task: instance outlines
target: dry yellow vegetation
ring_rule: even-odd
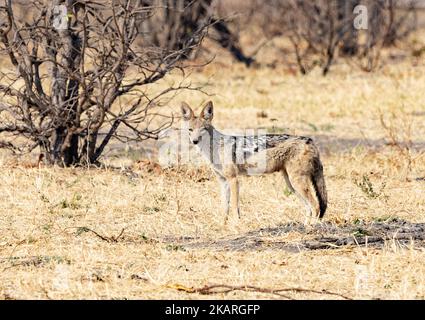
[[[5,299],[153,299],[169,298],[196,299],[281,298],[275,294],[238,290],[205,296],[194,291],[207,285],[254,286],[266,289],[302,288],[323,293],[287,291],[285,295],[297,299],[331,299],[343,297],[327,294],[324,290],[355,299],[425,299],[425,255],[423,237],[425,214],[425,65],[422,61],[398,63],[369,74],[338,64],[326,78],[315,72],[307,76],[296,76],[278,68],[247,69],[238,64],[230,65],[216,61],[201,71],[193,72],[188,79],[195,84],[208,84],[205,88],[213,97],[194,91],[182,92],[169,105],[175,108],[183,99],[197,106],[211,98],[216,106],[215,124],[217,128],[266,128],[270,131],[311,136],[320,147],[329,195],[329,207],[322,226],[309,228],[302,226],[304,208],[295,196],[288,193],[279,175],[245,178],[241,182],[241,221],[234,217],[225,228],[220,209],[218,185],[207,167],[159,168],[147,161],[139,162],[128,150],[104,159],[105,168],[28,168],[24,161],[15,159],[6,152],[0,153],[0,298]],[[395,236],[380,243],[358,243],[376,226],[385,231],[385,225],[419,230],[419,239],[399,239]],[[347,242],[333,242],[323,248],[313,247],[329,234],[346,237]],[[168,83],[176,81],[177,75],[163,80]]]

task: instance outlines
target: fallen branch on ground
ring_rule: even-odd
[[[94,230],[91,229],[86,227],[73,227],[77,229],[77,234],[79,235],[82,233],[86,232],[90,232],[97,236],[99,238],[103,240],[111,243],[112,242],[117,242],[121,237],[123,234],[125,230],[125,228],[122,229],[120,233],[116,236],[105,236],[100,234]]]
[[[208,285],[200,288],[186,287],[182,285],[178,284],[166,285],[167,288],[175,289],[179,291],[184,291],[188,293],[198,293],[202,295],[208,295],[224,293],[228,293],[234,291],[256,292],[259,293],[267,293],[282,297],[291,300],[295,300],[295,299],[287,295],[282,294],[282,292],[313,293],[317,294],[337,296],[346,300],[352,300],[352,299],[344,295],[326,290],[325,289],[320,291],[311,289],[297,288],[289,288],[275,289],[263,288],[249,285],[237,286],[233,286],[220,284]]]

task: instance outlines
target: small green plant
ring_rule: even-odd
[[[46,224],[42,226],[42,230],[43,230],[45,234],[49,234],[50,233],[53,226],[52,224]]]
[[[362,176],[362,181],[356,180],[355,179],[355,183],[368,198],[375,199],[379,197],[383,194],[384,189],[386,185],[384,181],[381,186],[379,191],[377,191],[367,175],[366,174]]]
[[[158,195],[155,195],[154,197],[156,202],[164,202],[168,199],[167,198],[166,194],[162,194]]]
[[[366,236],[370,236],[370,235],[369,231],[359,227],[357,228],[353,231],[353,236],[359,237]]]
[[[353,222],[353,224],[358,225],[364,222],[362,219],[358,218],[356,218]]]
[[[38,242],[37,241],[34,237],[30,236],[25,240],[26,244],[30,244]]]
[[[13,265],[18,266],[16,265],[27,266],[38,266],[44,264],[51,263],[62,264],[66,264],[70,265],[71,264],[71,260],[67,258],[59,256],[50,256],[36,255],[38,256],[24,257],[19,257],[15,256],[7,258]]]
[[[169,243],[166,247],[166,250],[169,251],[186,251],[184,247],[180,245],[170,244]]]
[[[79,203],[82,198],[83,197],[79,194],[74,194],[70,201],[66,199],[61,200],[59,204],[62,209],[69,208],[73,210],[79,209],[83,206]]]
[[[153,214],[160,212],[160,208],[159,208],[155,206],[152,207],[146,206],[143,209],[143,213],[146,214],[150,215]]]

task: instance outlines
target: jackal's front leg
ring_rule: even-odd
[[[221,194],[222,206],[225,217],[225,223],[227,223],[229,213],[230,205],[230,188],[229,181],[225,178],[219,175],[217,175],[217,179],[220,185],[221,189]]]
[[[232,211],[237,213],[239,219],[240,217],[241,219],[239,204],[239,182],[236,176],[232,178],[230,178],[229,184],[230,182],[231,198],[231,203]]]

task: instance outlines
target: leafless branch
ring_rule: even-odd
[[[147,35],[158,36],[158,28],[140,29],[147,24],[154,26],[158,16],[165,12],[173,12],[173,22],[181,26],[181,30],[187,30],[187,18],[199,9],[201,1],[185,2],[185,6],[179,5],[184,2],[179,0],[159,4],[144,0],[102,1],[104,2],[70,0],[36,1],[32,4],[31,17],[24,17],[19,14],[24,9],[10,0],[6,0],[0,8],[0,16],[7,23],[0,25],[0,55],[8,57],[11,68],[3,68],[0,72],[0,95],[2,99],[0,110],[6,120],[0,126],[0,138],[7,142],[6,134],[24,137],[30,146],[37,145],[49,162],[68,166],[82,162],[97,163],[108,143],[113,139],[131,134],[136,139],[155,138],[160,129],[169,126],[173,118],[160,117],[161,113],[153,111],[165,97],[174,91],[185,89],[185,84],[167,89],[150,96],[145,88],[151,84],[159,81],[174,69],[184,70],[185,66],[182,62],[199,45],[206,33],[210,20],[206,14],[187,32],[176,33],[170,42],[175,43],[172,47],[146,42]],[[147,126],[151,122],[156,118],[156,128]],[[13,144],[2,144],[3,147],[14,148]],[[117,104],[121,106],[117,113]],[[105,133],[104,139],[98,139]]]

